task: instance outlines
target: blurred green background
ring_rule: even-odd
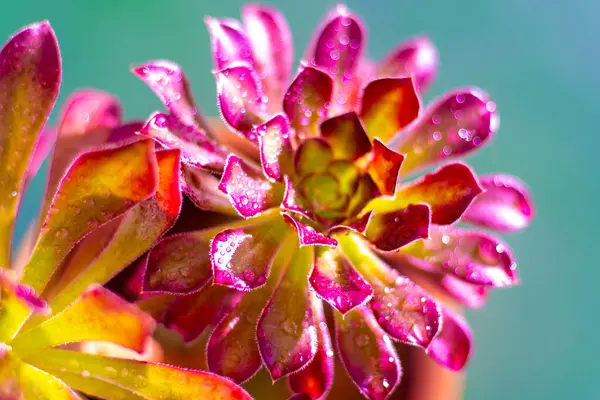
[[[424,33],[432,37],[440,52],[441,66],[439,77],[426,100],[458,86],[477,85],[487,90],[498,105],[502,125],[494,143],[469,160],[479,173],[505,172],[517,175],[530,184],[537,203],[538,217],[527,231],[506,238],[518,257],[523,284],[518,288],[494,292],[486,309],[468,314],[476,336],[476,354],[470,363],[466,399],[600,399],[599,352],[597,345],[600,265],[592,250],[597,243],[599,181],[598,150],[600,139],[596,124],[600,109],[600,75],[597,71],[600,58],[600,26],[597,22],[600,6],[598,0],[509,0],[497,1],[463,0],[376,1],[356,0],[347,3],[368,25],[368,54],[376,59],[408,36]],[[208,36],[202,20],[203,15],[239,17],[240,0],[166,0],[5,0],[0,18],[0,37],[4,40],[23,25],[48,18],[58,35],[64,62],[64,76],[59,108],[68,94],[81,87],[95,87],[117,94],[125,104],[127,118],[145,118],[161,106],[153,94],[128,71],[130,66],[150,59],[167,58],[182,64],[190,79],[197,100],[207,115],[216,114],[215,87],[211,71]],[[315,25],[334,1],[304,0],[300,1],[269,1],[285,12],[293,31],[297,60],[301,55]],[[22,214],[17,235],[23,234],[27,222],[35,213],[41,188],[40,179],[25,199],[28,212]]]

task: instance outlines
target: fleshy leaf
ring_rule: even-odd
[[[337,160],[355,160],[362,156],[371,150],[371,143],[360,120],[355,112],[349,112],[326,120],[321,124],[320,129],[321,135],[331,147],[333,154],[333,158]]]
[[[76,92],[67,99],[59,118],[58,137],[52,156],[49,168],[46,196],[41,210],[40,215],[45,216],[60,182],[75,158],[83,152],[95,149],[105,144],[111,135],[111,131],[121,123],[122,109],[120,102],[114,96],[102,91],[86,89]]]
[[[324,69],[339,80],[345,80],[351,77],[358,62],[362,54],[362,50],[364,38],[363,29],[360,22],[355,15],[351,14],[347,8],[342,5],[338,5],[327,17],[317,35],[312,50],[313,51],[311,60],[313,64]]]
[[[376,137],[373,142],[373,147],[370,159],[367,166],[367,171],[380,191],[382,195],[393,195],[398,181],[398,176],[404,157],[404,156],[387,147],[387,146]]]
[[[330,145],[324,140],[320,138],[311,138],[303,141],[296,151],[295,153],[294,160],[295,172],[300,176],[316,173],[321,173],[325,171],[333,158],[333,152]]]
[[[0,261],[0,265],[7,266],[9,261],[13,227],[31,157],[37,143],[40,132],[44,126],[58,95],[61,79],[61,65],[60,54],[54,33],[48,22],[41,22],[24,28],[9,39],[0,51],[0,167]]]
[[[286,175],[284,175],[284,181],[285,189],[284,196],[282,201],[281,206],[284,210],[290,211],[301,215],[308,218],[308,214],[301,200],[298,196],[295,188],[291,179]]]
[[[267,117],[266,112],[267,99],[260,83],[257,79],[253,70],[246,65],[241,65],[237,64],[228,68],[222,70],[216,73],[218,104],[223,117],[230,127],[239,132],[252,141],[256,141],[257,137],[253,126],[263,123]]]
[[[219,179],[212,174],[204,170],[185,165],[182,165],[182,177],[181,184],[182,190],[193,203],[199,208],[203,210],[212,211],[229,215],[238,216],[237,212],[232,206],[228,196],[218,189]]]
[[[331,249],[324,247],[315,248],[316,256],[313,269],[309,279],[312,287],[319,296],[337,310],[344,314],[354,308],[362,305],[370,300],[373,292],[372,288],[360,275],[338,249]]]
[[[185,125],[181,123],[173,116],[158,113],[153,115],[139,133],[154,140],[167,149],[181,149],[182,162],[197,168],[205,169],[215,172],[220,173],[224,166],[227,155],[227,151],[208,138],[204,132],[192,126]]]
[[[426,350],[426,353],[438,363],[452,370],[457,371],[463,369],[470,357],[472,352],[472,333],[467,323],[462,316],[448,309],[443,309],[443,325],[442,329],[434,339]]]
[[[294,128],[296,135],[302,138],[314,136],[318,134],[318,124],[322,122],[327,116],[333,92],[333,81],[329,75],[313,67],[302,65],[298,73],[285,94],[283,104],[283,108],[291,123],[292,128]]]
[[[400,187],[396,192],[393,198],[387,197],[374,198],[360,213],[363,214],[374,209],[380,213],[385,213],[402,209],[411,204],[426,203],[431,207],[431,223],[441,225],[448,225],[458,220],[473,200],[482,190],[470,168],[463,163],[450,163],[416,181]]]
[[[374,211],[369,218],[364,233],[368,240],[379,249],[385,251],[393,251],[407,244],[419,239],[427,238],[428,236],[431,215],[429,206],[425,204],[412,204],[402,209],[385,213],[381,213]]]
[[[274,211],[264,220],[250,226],[226,229],[217,234],[212,241],[210,248],[210,256],[215,282],[217,284],[231,287],[238,290],[246,291],[255,289],[265,284],[282,237],[288,228]]]
[[[437,51],[434,45],[428,37],[423,36],[413,38],[402,43],[388,54],[379,64],[377,68],[377,75],[384,77],[398,77],[411,76],[419,93],[424,93],[433,82],[437,74],[438,64],[438,56]]]
[[[274,290],[284,269],[293,255],[298,242],[293,235],[288,233],[280,238],[282,244],[274,257],[271,275],[263,288],[242,294],[241,301],[235,306],[231,312],[220,321],[211,335],[207,345],[207,359],[209,370],[218,374],[229,378],[239,383],[249,379],[261,368],[261,359],[256,340],[256,328],[258,320],[263,309]]]
[[[158,181],[158,169],[152,141],[138,142],[121,147],[107,149],[84,154],[75,161],[62,181],[51,206],[47,217],[40,231],[39,237],[30,259],[24,270],[22,281],[38,292],[42,291],[62,261],[75,244],[90,232],[123,213],[155,193]]]
[[[381,78],[373,81],[367,84],[363,91],[361,102],[360,116],[364,124],[366,131],[370,138],[376,137],[385,142],[387,141],[395,134],[412,122],[418,117],[420,108],[420,101],[413,84],[412,78]]]
[[[232,154],[227,159],[226,165],[219,186],[219,190],[228,195],[233,206],[240,215],[245,218],[250,218],[272,207],[276,207],[281,199],[281,189],[274,186],[267,180],[263,176],[260,172],[237,156]]]
[[[205,372],[181,368],[169,365],[91,355],[67,350],[47,349],[39,352],[28,357],[25,361],[54,375],[72,387],[88,395],[102,398],[107,396],[106,388],[117,388],[120,395],[129,394],[126,398],[154,400],[171,399],[176,400],[199,399],[226,400],[249,400],[253,399],[243,389],[227,379]]]
[[[426,292],[407,278],[400,275],[383,262],[365,245],[350,234],[336,235],[344,252],[361,274],[366,277],[373,288],[373,297],[370,303],[371,308],[378,323],[392,337],[403,342],[425,348],[429,345],[439,330],[441,323],[441,316],[439,306]]]
[[[313,262],[313,247],[300,247],[291,260],[289,265],[275,292],[264,309],[258,322],[257,333],[259,349],[264,363],[274,381],[301,369],[311,361],[317,352],[317,333],[310,300],[311,294],[306,277]]]
[[[142,202],[126,213],[109,243],[103,246],[103,251],[90,263],[84,263],[77,268],[79,273],[74,280],[55,297],[50,303],[54,313],[63,309],[80,295],[93,283],[105,284],[124,268],[133,262],[146,251],[173,225],[179,214],[182,201],[179,188],[180,150],[166,150],[156,153],[159,171],[159,184],[155,195],[149,199]]]
[[[484,192],[478,195],[462,217],[463,221],[485,227],[488,227],[503,232],[512,232],[517,231],[526,227],[534,217],[535,213],[532,199],[528,189],[523,183],[516,178],[508,175],[496,175],[484,176],[479,178],[479,182]]]
[[[148,85],[159,98],[171,114],[175,115],[184,125],[197,126],[202,119],[198,109],[195,104],[189,85],[187,78],[179,65],[165,60],[155,60],[136,67],[132,68],[132,72]],[[204,127],[204,123],[200,124]]]
[[[405,131],[390,141],[390,146],[405,155],[405,161],[402,166],[402,174],[412,173],[431,165],[440,163],[444,160],[461,157],[483,146],[493,135],[497,131],[499,124],[499,119],[495,103],[489,100],[486,94],[480,90],[472,88],[455,90],[445,95],[427,107],[417,121]]]
[[[392,393],[400,381],[402,373],[399,360],[392,342],[388,336],[378,326],[374,316],[367,308],[353,310],[342,317],[341,314],[335,313],[336,327],[336,337],[337,347],[342,361],[348,374],[364,396],[372,400],[384,400]]]
[[[318,348],[314,358],[306,367],[299,371],[290,375],[289,380],[290,388],[295,392],[299,394],[304,393],[308,395],[307,399],[324,399],[329,392],[333,383],[334,367],[334,355],[330,336],[325,317],[321,300],[312,292],[311,297],[312,310],[315,317],[315,323],[317,330],[317,342]]]
[[[2,399],[7,400],[32,399],[41,400],[82,400],[82,398],[60,381],[48,373],[41,370],[20,360],[12,355],[11,352],[6,350],[6,346],[2,343],[0,347],[0,395]]]
[[[481,285],[470,283],[450,275],[445,275],[441,280],[440,284],[447,294],[448,294],[457,300],[462,304],[468,307],[476,309],[483,307],[483,306],[487,300],[488,287]]]
[[[282,171],[285,172],[291,170],[292,150],[290,138],[290,123],[284,115],[279,114],[257,128],[260,151],[261,165],[266,176],[276,181],[281,179]]]
[[[254,69],[254,59],[252,49],[250,43],[239,22],[231,19],[218,19],[210,17],[206,17],[205,22],[211,37],[211,43],[214,66],[219,70],[227,68],[236,63],[241,62],[247,63],[251,69]]]
[[[181,294],[188,294],[200,290],[208,281],[212,274],[210,263],[208,256],[213,233],[202,231],[197,232],[188,232],[172,235],[164,238],[154,246],[147,256],[146,270],[143,281],[143,292],[163,292]]]
[[[408,256],[413,265],[428,271],[445,273],[456,276],[466,281],[474,284],[498,287],[512,286],[519,283],[519,279],[515,263],[508,247],[498,239],[482,233],[455,228],[438,228],[430,229],[430,239],[418,241],[404,247],[399,251]]]
[[[186,342],[190,342],[198,337],[207,328],[221,321],[223,317],[231,312],[234,305],[234,291],[229,288],[218,285],[206,285],[201,291],[187,296],[179,296],[175,300],[168,308],[164,317],[164,323],[167,328],[178,331]]]
[[[289,26],[283,15],[272,7],[256,4],[245,4],[242,9],[242,18],[254,56],[255,67],[269,98],[269,104],[279,106],[283,93],[289,80],[293,58],[293,41]]]
[[[261,367],[261,359],[256,340],[256,326],[258,318],[272,291],[261,289],[245,294],[239,305],[220,321],[211,335],[207,345],[207,360],[209,370],[219,375],[227,377],[238,383],[243,383],[252,377]]]
[[[286,222],[295,229],[298,235],[300,247],[313,245],[316,246],[324,246],[333,247],[337,246],[337,242],[335,239],[331,238],[324,234],[319,232],[311,226],[302,222],[291,214],[287,212],[280,212]]]
[[[46,301],[39,297],[27,286],[13,282],[4,270],[0,269],[0,343],[7,343],[11,341],[20,329],[27,316],[32,312],[47,314],[50,310],[47,305]],[[0,360],[2,359],[0,353]]]
[[[31,180],[37,175],[44,161],[52,151],[57,139],[58,133],[57,128],[45,126],[42,130],[39,136],[38,141],[32,155],[27,171],[25,186],[26,187]]]
[[[44,348],[73,342],[88,341],[108,341],[131,349],[139,352],[143,352],[145,340],[151,335],[154,328],[154,323],[150,316],[144,313],[136,307],[100,286],[95,285],[68,308],[33,328],[19,335],[11,344],[14,350],[22,355],[34,353]]]

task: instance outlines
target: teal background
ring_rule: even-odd
[[[600,3],[596,0],[513,0],[493,1],[468,0],[354,1],[347,4],[364,19],[369,30],[368,53],[376,59],[409,35],[425,33],[434,39],[441,56],[440,76],[425,100],[458,86],[475,85],[486,89],[497,103],[502,125],[493,144],[469,159],[479,173],[506,172],[519,176],[531,186],[537,205],[538,217],[527,231],[506,238],[517,254],[523,283],[519,288],[494,292],[486,309],[468,314],[476,336],[476,353],[470,365],[466,399],[599,399],[600,387],[597,344],[600,265],[593,249],[598,245],[599,144],[600,136],[598,129],[600,81],[599,67]],[[165,58],[180,63],[189,76],[197,100],[206,114],[216,114],[214,82],[212,78],[208,36],[201,18],[205,15],[238,17],[241,1],[159,0],[5,0],[0,15],[0,38],[4,39],[25,24],[48,18],[58,35],[64,62],[64,79],[58,107],[74,89],[93,86],[117,94],[125,104],[127,117],[144,118],[161,106],[154,95],[128,71],[130,66],[150,59]],[[291,23],[297,60],[319,19],[334,2],[318,0],[269,2],[281,8]],[[39,178],[25,200],[26,211],[19,222],[17,235],[23,234],[27,220],[34,215],[42,184]]]

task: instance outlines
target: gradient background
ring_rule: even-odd
[[[440,52],[441,73],[426,100],[458,86],[477,85],[487,90],[498,105],[502,126],[493,144],[469,160],[479,173],[506,172],[519,176],[530,185],[537,204],[538,217],[527,231],[506,238],[518,257],[523,286],[494,293],[485,310],[468,315],[476,336],[476,353],[470,365],[466,399],[600,399],[600,383],[597,344],[600,264],[590,251],[597,243],[599,179],[598,128],[600,81],[600,26],[597,22],[600,6],[598,0],[509,0],[497,1],[463,0],[376,1],[356,0],[347,3],[368,25],[368,55],[378,59],[407,36],[424,33],[432,37]],[[129,72],[129,66],[154,58],[173,59],[185,68],[200,106],[209,115],[217,113],[207,33],[202,20],[203,15],[239,17],[240,0],[86,0],[5,0],[0,15],[0,37],[3,41],[21,26],[42,19],[49,19],[58,36],[64,61],[64,75],[59,108],[68,94],[81,87],[95,87],[117,94],[125,105],[127,118],[144,118],[162,106],[148,88]],[[294,34],[296,58],[300,57],[314,27],[333,0],[269,1],[281,8],[288,18]],[[34,215],[41,193],[41,180],[29,192],[17,233],[22,235],[28,219]]]

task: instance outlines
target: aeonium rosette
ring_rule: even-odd
[[[10,38],[0,51],[0,254],[0,398],[4,400],[31,399],[82,400],[85,395],[106,399],[187,399],[191,398],[250,399],[249,395],[231,381],[212,374],[149,361],[154,321],[148,314],[101,286],[148,249],[176,220],[181,202],[179,179],[180,150],[156,150],[154,142],[133,135],[140,125],[121,124],[119,106],[111,96],[98,91],[82,91],[70,99],[57,130],[45,125],[58,95],[61,79],[61,59],[56,36],[47,21],[25,27]],[[46,156],[51,153],[51,166],[40,221],[30,228],[31,246],[23,245],[14,259],[10,253],[14,224],[26,186],[36,174]],[[85,345],[98,342],[119,350],[119,358],[80,351]]]
[[[133,69],[161,98],[171,114],[155,114],[140,132],[168,148],[182,149],[182,181],[187,195],[202,209],[238,215],[242,218],[222,226],[168,236],[152,249],[145,261],[142,290],[149,294],[163,293],[165,305],[158,314],[164,323],[190,340],[211,329],[207,347],[208,369],[243,383],[264,365],[274,380],[289,376],[291,390],[317,399],[327,395],[333,379],[333,345],[322,302],[333,308],[336,347],[347,372],[365,396],[376,399],[387,397],[400,381],[401,369],[393,340],[420,347],[440,364],[457,371],[465,366],[471,351],[471,333],[464,319],[432,296],[443,293],[469,306],[481,306],[488,288],[511,286],[519,281],[508,247],[492,236],[454,226],[460,221],[509,232],[526,226],[533,214],[527,191],[515,178],[500,175],[477,179],[467,165],[451,160],[476,150],[492,137],[499,124],[495,105],[480,89],[460,89],[449,93],[421,111],[420,96],[436,73],[437,56],[431,43],[422,37],[402,45],[377,65],[363,56],[364,30],[358,18],[341,5],[330,13],[319,28],[295,77],[289,82],[292,55],[290,31],[282,15],[270,8],[251,4],[243,9],[243,26],[234,20],[206,18],[212,41],[219,108],[226,126],[239,137],[233,140],[202,117],[194,104],[186,78],[178,66],[166,61],[151,62]],[[405,182],[405,177],[440,162],[444,165],[418,179]]]

